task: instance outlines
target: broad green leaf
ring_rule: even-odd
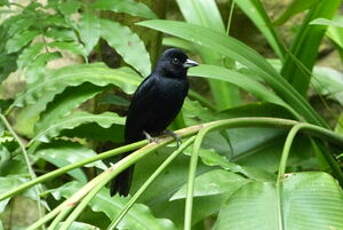
[[[195,49],[194,45],[190,42],[182,39],[170,37],[166,37],[164,38],[163,39],[163,45],[165,46],[176,47],[185,50],[190,51],[194,51]]]
[[[35,38],[39,33],[38,31],[30,30],[26,31],[25,31],[22,33],[15,34],[11,39],[7,41],[6,45],[6,49],[8,53],[13,53],[18,51],[21,49]]]
[[[133,230],[176,230],[175,226],[170,220],[166,219],[160,219],[153,216],[151,211],[148,206],[141,204],[136,203],[130,210],[118,226],[118,230],[124,230],[128,229]],[[117,195],[113,197],[110,196],[108,189],[103,189],[90,201],[89,205],[92,210],[96,212],[103,212],[109,219],[113,219],[114,217],[118,215],[121,210],[128,201],[129,197],[121,197]],[[81,188],[82,184],[75,182],[70,183],[66,184],[52,192],[52,193],[57,200],[62,196],[65,197],[69,197],[77,192]]]
[[[342,49],[343,49],[343,17],[341,16],[336,16],[334,19],[330,20],[323,18],[319,18],[314,20],[309,24],[318,25],[325,25],[329,26],[327,30],[326,36],[327,36],[333,41]]]
[[[343,135],[343,113],[341,113],[339,117],[335,128],[335,132]],[[342,153],[341,156],[342,158]]]
[[[342,105],[343,105],[343,73],[327,67],[321,67],[319,66],[314,68],[314,76],[311,81],[311,84],[314,88],[316,93],[318,93],[322,95],[328,96],[328,97],[337,101]]]
[[[318,4],[319,0],[293,0],[292,2],[282,14],[276,19],[274,23],[278,25],[284,24],[288,19],[295,15],[308,9],[316,4]]]
[[[25,79],[27,84],[34,84],[34,82],[37,82],[43,80],[46,73],[46,71],[45,67],[49,62],[57,59],[62,57],[61,53],[59,52],[50,52],[48,53],[42,53],[38,55],[35,59],[31,60],[26,67],[25,72]]]
[[[84,57],[88,56],[87,55],[87,53],[84,47],[80,44],[76,42],[70,42],[58,41],[54,41],[56,42],[52,42],[48,43],[48,46],[52,48],[56,48],[60,50],[63,50],[68,51],[74,54],[80,55]]]
[[[60,10],[62,14],[69,16],[77,12],[81,6],[81,2],[77,0],[65,0],[67,1],[58,2],[57,7]],[[50,1],[49,2],[50,4]]]
[[[174,222],[178,229],[182,229],[184,220],[184,200],[169,201],[173,194],[178,191],[181,187],[187,183],[187,179],[189,164],[189,157],[184,155],[180,155],[165,169],[142,196],[138,202],[144,203],[146,205],[151,208],[154,213],[158,213],[158,216],[170,219]],[[175,148],[173,148],[165,148],[153,154],[145,157],[144,161],[140,161],[135,165],[135,169],[131,191],[133,194],[167,157]],[[221,205],[226,199],[225,195],[220,194],[216,196],[196,197],[194,200],[194,207],[198,207],[193,212],[193,218],[194,224],[206,217],[216,213]],[[213,169],[199,162],[197,170],[197,175],[199,175]]]
[[[104,128],[108,128],[115,124],[116,125],[124,125],[125,120],[123,117],[119,117],[116,113],[107,112],[100,114],[91,114],[87,112],[78,111],[73,113],[68,116],[64,117],[57,121],[55,121],[53,125],[45,126],[40,129],[35,137],[30,141],[35,141],[39,140],[43,142],[48,142],[52,138],[57,136],[63,130],[68,129],[72,129],[86,123],[96,123],[100,126]]]
[[[221,169],[214,169],[199,176],[195,178],[194,193],[193,197],[209,196],[216,195],[224,193],[231,194],[233,193],[245,184],[249,182],[249,180],[237,174]],[[187,190],[187,186],[185,185],[169,199],[171,200],[186,199]]]
[[[88,55],[93,49],[98,42],[100,35],[101,30],[100,25],[99,19],[94,15],[90,13],[85,13],[87,14],[82,14],[82,17],[78,25],[78,29],[81,41],[82,41],[85,46],[86,51]]]
[[[303,68],[305,67],[309,70],[312,71],[314,65],[318,54],[318,50],[321,43],[322,38],[326,31],[326,26],[320,25],[310,25],[310,22],[317,18],[324,18],[331,19],[335,15],[337,10],[340,5],[341,1],[339,0],[327,0],[325,1],[321,1],[314,7],[310,10],[305,19],[293,42],[290,52],[287,56],[281,72],[284,78],[302,95],[306,97],[311,77]]]
[[[50,38],[54,39],[54,41],[78,41],[77,35],[76,34],[73,30],[69,29],[61,29],[52,27],[52,28],[45,33],[45,37],[46,36]]]
[[[27,182],[29,180],[28,179],[21,176],[15,175],[9,175],[11,176],[1,177],[0,178],[0,182],[1,186],[0,187],[0,194],[7,192],[12,189],[23,183]],[[7,205],[9,201],[12,198],[9,198],[2,201],[0,201],[0,213],[2,213]],[[23,195],[27,197],[32,198],[36,197],[36,195],[33,188],[26,191],[25,192]]]
[[[333,26],[343,28],[343,17],[337,17],[337,18],[330,20],[326,18],[318,18],[310,22],[311,25],[322,25]]]
[[[242,166],[238,164],[232,162],[228,160],[228,157],[219,153],[212,149],[201,149],[199,156],[204,164],[208,166],[214,167],[218,166],[224,169],[233,173],[237,173],[251,179],[259,181],[270,181],[274,179],[274,176],[266,170],[266,168],[251,166]],[[186,154],[191,155],[191,149],[186,149],[189,151],[184,153]],[[263,143],[256,147],[256,149],[260,147],[266,145]],[[222,140],[222,144],[224,142],[227,140]]]
[[[91,157],[95,156],[97,154],[92,150],[87,148],[78,143],[69,142],[65,141],[57,141],[50,143],[41,145],[37,151],[36,149],[35,156],[39,158],[43,159],[60,168],[61,167],[78,162]],[[73,177],[80,182],[87,183],[87,177],[81,169],[75,169],[67,173]],[[85,167],[97,167],[101,169],[105,169],[107,168],[102,161],[98,161],[91,164],[86,165]]]
[[[102,64],[99,63],[95,64],[83,64],[64,67],[54,71],[47,71],[46,76],[41,81],[30,84],[22,94],[18,95],[11,107],[24,107],[17,116],[16,130],[27,135],[32,135],[33,131],[33,122],[37,121],[40,113],[46,109],[47,104],[53,100],[55,96],[63,92],[67,87],[78,86],[86,82],[89,82],[97,86],[105,86],[111,84],[119,87],[126,93],[131,94],[135,89],[141,80],[141,79],[138,75],[123,69],[111,69]],[[31,120],[31,124],[27,123]]]
[[[203,25],[201,26],[207,27],[222,33],[225,33],[225,27],[215,1],[213,0],[196,0],[198,1],[190,0],[177,0],[178,5],[183,15],[187,22],[194,24]]]
[[[78,107],[79,105],[98,94],[104,89],[90,84],[86,83],[80,86],[76,87],[68,87],[63,93],[56,96],[53,102],[49,103],[47,107],[44,112],[40,116],[40,120],[35,124],[36,128],[35,131],[39,130],[43,127],[48,127],[54,123],[55,121],[60,119],[70,114],[74,108]]]
[[[10,160],[11,156],[11,155],[7,148],[1,143],[0,146],[0,175],[2,175],[3,168],[6,163]]]
[[[102,143],[106,141],[111,141],[112,143],[116,143],[122,145],[124,142],[124,124],[121,125],[115,124],[105,129],[95,123],[85,123],[72,129],[68,129],[64,130],[60,133],[60,136],[64,136],[73,138],[75,137],[84,138],[88,140],[97,141],[101,142]]]
[[[17,68],[16,62],[17,56],[18,55],[12,54],[8,55],[1,55],[0,58],[0,83],[4,81],[9,75],[10,73],[15,71]]]
[[[110,1],[104,0],[97,0],[90,6],[95,9],[102,10],[112,11],[118,13],[126,13],[135,16],[152,19],[157,18],[156,14],[148,7],[144,4],[133,0],[114,0]]]
[[[177,2],[180,9],[184,17],[188,23],[200,25],[223,34],[227,33],[226,32],[225,27],[217,6],[215,0],[196,0],[198,1],[190,0],[179,0]],[[210,91],[212,95],[217,109],[220,110],[226,109],[240,104],[240,97],[239,90],[228,83],[224,83],[213,79],[209,79]],[[224,62],[222,55],[215,51],[206,47],[200,46],[196,44],[192,44],[193,48],[192,50],[197,52],[200,56],[203,61],[208,64],[224,65],[224,63],[228,63],[228,66],[233,67],[234,63],[232,59],[226,58],[228,62]]]
[[[151,66],[149,53],[147,51],[142,40],[138,36],[138,35],[131,31],[129,27],[120,24],[109,20],[102,19],[100,22],[101,37],[105,39],[109,45],[117,51],[123,58],[125,62],[133,67],[145,77],[151,72]]]
[[[267,82],[276,92],[276,93],[304,118],[309,122],[323,126],[327,126],[326,122],[320,117],[308,103],[279,73],[260,55],[255,51],[235,39],[205,28],[200,26],[175,21],[157,20],[151,20],[138,23],[140,25],[171,34],[186,40],[191,41],[199,45],[204,46],[216,51],[221,54],[234,59],[246,65],[249,69]]]
[[[99,230],[101,229],[97,227],[89,224],[78,222],[73,222],[68,228],[68,230]],[[58,227],[63,226],[61,225],[65,222],[61,222],[58,226]]]
[[[242,230],[251,230],[255,229],[266,230],[286,230],[339,229],[343,229],[343,193],[337,182],[330,175],[320,172],[307,172],[305,173],[296,173],[286,174],[282,182],[280,193],[277,192],[274,183],[268,182],[263,183],[259,182],[248,183],[230,197],[220,210],[215,228],[216,230],[227,229],[233,230],[237,229]]]
[[[262,33],[267,40],[274,51],[281,59],[283,59],[285,54],[285,50],[280,40],[268,15],[260,1],[261,0],[234,0],[235,2],[244,12],[251,20]]]
[[[38,43],[32,44],[32,45],[23,50],[23,51],[19,56],[17,60],[17,62],[18,68],[22,69],[23,68],[31,63],[35,60],[40,53],[44,46],[44,43],[40,42]]]
[[[9,5],[9,4],[8,0],[0,0],[0,6],[5,6]],[[2,229],[2,225],[0,221],[0,229]]]
[[[269,90],[264,86],[257,81],[254,80],[250,77],[245,76],[244,74],[221,67],[212,65],[201,65],[198,67],[190,69],[188,75],[193,76],[203,77],[225,81],[229,82],[237,86],[246,90],[246,91],[251,93],[260,99],[272,103],[278,104],[287,107],[287,104],[280,99],[276,94]]]

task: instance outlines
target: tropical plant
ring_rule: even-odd
[[[343,76],[338,70],[317,65],[318,53],[324,37],[330,39],[330,44],[342,57],[343,39],[341,15],[336,15],[340,0],[295,0],[273,21],[260,0],[231,0],[222,5],[212,0],[177,0],[176,4],[184,20],[174,21],[164,17],[170,8],[158,1],[108,0],[83,1],[79,0],[50,0],[45,4],[34,1],[25,4],[4,0],[0,0],[0,97],[1,118],[0,133],[0,229],[70,229],[196,229],[241,229],[343,229],[342,155],[343,143],[343,114],[334,118],[337,125],[334,132],[331,126],[332,120],[324,119],[311,103],[310,94],[317,94],[330,114],[329,102],[343,106]],[[194,84],[180,114],[171,126],[183,140],[178,149],[172,138],[162,136],[158,143],[150,143],[146,140],[123,146],[123,129],[129,98],[143,78],[149,74],[162,44],[186,49],[203,64],[189,71],[190,81],[209,88],[208,92]],[[254,24],[269,45],[274,59],[268,59],[233,36],[234,13],[241,10]],[[132,164],[137,164],[130,195],[126,197],[110,197],[107,183]],[[23,227],[11,222],[17,202],[31,205],[34,215]],[[299,14],[305,15],[293,36],[290,46],[280,35],[279,27]],[[132,154],[119,161],[115,156],[133,150]]]

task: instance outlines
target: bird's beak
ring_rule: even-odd
[[[187,59],[185,63],[182,65],[186,68],[193,67],[195,66],[198,66],[198,63],[190,59]]]

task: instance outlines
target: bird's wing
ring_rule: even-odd
[[[142,129],[144,125],[147,121],[144,119],[149,119],[150,115],[149,116],[150,111],[149,107],[154,106],[153,104],[155,100],[150,99],[157,97],[157,87],[156,83],[157,79],[154,77],[147,77],[141,84],[136,91],[131,101],[127,116],[125,131],[125,136],[126,142],[130,142],[140,140],[142,136]]]

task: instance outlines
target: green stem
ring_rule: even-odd
[[[106,174],[106,177],[102,178],[98,184],[85,196],[79,204],[69,216],[59,229],[60,230],[67,230],[70,226],[76,219],[86,207],[88,204],[99,191],[116,175],[119,173],[118,170],[112,170],[114,171],[109,170],[108,172],[110,173]]]
[[[72,223],[81,213],[85,209],[88,204],[101,189],[112,179],[121,172],[135,163],[142,158],[149,154],[173,141],[173,138],[169,138],[164,141],[160,143],[153,143],[132,153],[112,166],[112,167],[104,172],[109,172],[103,178],[99,179],[100,181],[82,200],[79,204],[63,224],[59,230],[67,230]]]
[[[62,203],[49,213],[37,221],[27,228],[27,230],[33,230],[38,228],[53,218],[61,212],[62,212],[70,207],[74,207],[77,202],[81,199],[98,184],[101,179],[108,173],[108,169],[93,179],[84,186],[77,192],[74,194],[69,198]]]
[[[248,118],[238,118],[221,120],[189,127],[176,132],[179,136],[184,137],[194,134],[200,130],[200,129],[215,125],[222,128],[231,127],[247,127],[256,126],[267,127],[284,128],[288,129],[299,123],[299,122],[292,120],[273,118],[262,118],[250,117]],[[18,187],[17,188],[0,195],[0,201],[9,197],[37,184],[61,175],[71,170],[95,161],[103,159],[125,152],[133,150],[142,146],[148,142],[145,140],[111,150],[98,155],[70,165],[66,166],[43,175]],[[303,129],[312,135],[319,136],[326,139],[330,142],[333,142],[343,146],[343,136],[324,128],[310,124],[304,123],[307,126]],[[331,167],[335,171],[337,179],[343,184],[343,175],[337,163],[334,161],[329,162]],[[333,158],[329,153],[323,153],[329,158]]]
[[[12,196],[24,190],[44,181],[52,179],[65,173],[71,170],[85,165],[93,162],[96,161],[111,157],[119,154],[122,153],[136,149],[146,144],[148,142],[145,140],[143,141],[138,142],[128,145],[124,146],[111,150],[102,153],[79,162],[74,163],[63,167],[53,171],[45,174],[30,181],[21,185],[14,189],[0,195],[0,201]]]
[[[283,149],[281,157],[277,180],[276,183],[276,191],[278,199],[278,200],[277,204],[279,221],[278,220],[279,228],[280,229],[284,229],[284,224],[282,214],[282,201],[281,203],[282,195],[282,180],[286,170],[287,162],[292,144],[296,135],[301,129],[306,127],[306,124],[302,123],[298,123],[300,124],[295,125],[290,131],[286,139]]]
[[[235,5],[235,1],[233,0],[231,0],[231,3],[229,16],[228,21],[226,34],[229,35],[230,33],[230,27],[232,22],[232,18]]]
[[[132,206],[144,192],[151,184],[160,174],[181,152],[191,144],[192,144],[195,138],[195,136],[194,136],[189,139],[183,144],[166,159],[154,172],[145,182],[133,196],[125,205],[124,207],[119,214],[112,222],[108,227],[107,230],[114,230],[114,229],[120,222]]]
[[[327,129],[317,126],[306,123],[301,123],[290,120],[281,119],[261,118],[238,118],[234,119],[230,119],[213,122],[207,126],[204,127],[198,134],[193,147],[193,151],[190,165],[188,181],[186,202],[185,211],[185,215],[184,230],[190,230],[192,222],[192,215],[193,197],[194,183],[198,157],[198,153],[203,139],[208,132],[213,131],[219,129],[239,127],[258,126],[268,127],[269,126],[283,128],[289,128],[299,124],[299,126],[301,125],[303,129],[313,135],[319,135],[326,138],[329,141],[337,143],[343,147],[343,136],[337,134]],[[336,170],[336,175],[341,184],[343,183],[343,175],[336,161],[334,165],[329,162],[331,167]],[[325,153],[329,157],[333,158],[329,153]]]
[[[51,224],[47,230],[55,230],[58,225],[64,218],[73,208],[73,206],[68,206],[70,207],[67,207],[59,213],[52,223]]]
[[[0,113],[0,117],[3,122],[8,130],[15,139],[19,145],[20,149],[23,154],[26,165],[28,169],[28,171],[32,179],[36,178],[36,175],[31,165],[30,158],[29,160],[28,154],[26,150],[25,146],[22,142],[19,137],[13,129],[10,124],[7,120],[6,117],[1,114]]]
[[[29,173],[32,180],[36,179],[37,177],[33,169],[27,152],[25,146],[21,140],[12,127],[10,123],[9,123],[4,115],[0,114],[0,117],[3,122],[8,130],[17,142],[18,143],[22,153]],[[34,189],[37,197],[37,202],[39,215],[40,217],[43,211],[41,204],[41,199],[39,195],[42,191],[42,188],[39,186]],[[42,228],[45,229],[45,227]]]

